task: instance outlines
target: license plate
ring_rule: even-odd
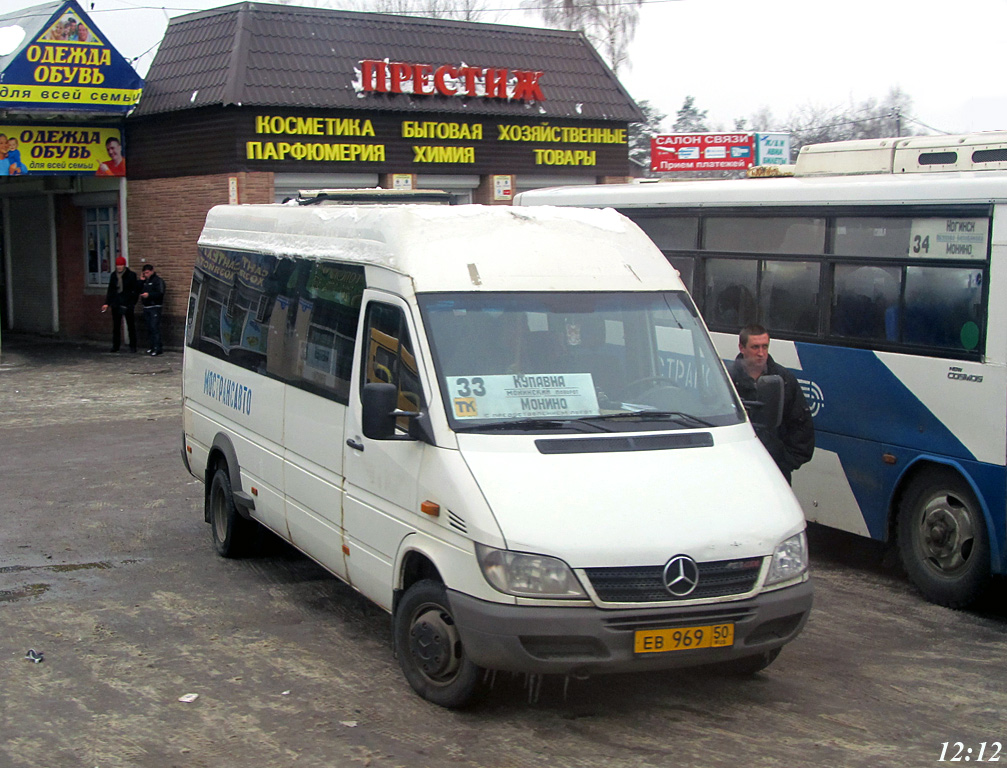
[[[734,636],[734,624],[722,624],[668,629],[635,631],[634,652],[638,654],[645,653],[658,653],[733,646]]]

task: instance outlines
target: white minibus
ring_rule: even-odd
[[[499,672],[580,676],[713,664],[748,673],[761,670],[802,630],[812,605],[804,516],[789,487],[759,442],[687,290],[660,251],[634,223],[613,211],[434,205],[298,205],[219,206],[210,211],[200,237],[188,308],[183,384],[185,465],[205,486],[205,515],[218,553],[228,558],[247,552],[257,526],[266,526],[392,615],[395,654],[408,681],[421,696],[445,707],[463,706]],[[766,386],[761,419],[779,418],[779,379]]]

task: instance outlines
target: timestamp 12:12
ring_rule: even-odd
[[[973,756],[973,749],[965,746],[963,742],[943,742],[939,762],[968,762],[972,761],[979,762],[1000,762],[1001,742],[988,743],[991,749],[990,754],[986,754],[988,742],[981,742],[977,754]]]

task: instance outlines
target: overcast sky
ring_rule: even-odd
[[[1007,25],[1007,0],[958,0],[944,4],[928,0],[845,0],[841,3],[803,0],[645,0],[638,31],[630,50],[631,66],[619,74],[633,98],[649,101],[669,116],[664,127],[668,130],[686,95],[694,96],[697,108],[707,111],[711,128],[732,129],[735,117],[748,117],[765,105],[782,124],[787,116],[802,107],[845,108],[871,97],[881,100],[894,85],[913,98],[913,117],[938,132],[1007,130],[1007,78],[1004,74],[1003,35]],[[229,4],[228,0],[171,0],[164,5],[136,0],[79,0],[101,31],[127,59],[141,57],[134,66],[144,76],[170,16]],[[537,26],[536,18],[519,12],[507,12],[492,19],[501,23]],[[38,5],[38,0],[0,0],[2,12]],[[519,0],[486,0],[489,7],[516,8]]]

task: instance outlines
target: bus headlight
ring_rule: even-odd
[[[491,586],[503,593],[523,597],[556,598],[587,598],[571,568],[563,561],[547,556],[496,549],[476,543],[476,554],[482,573]]]
[[[766,582],[767,586],[796,578],[802,575],[808,568],[808,552],[806,534],[804,530],[778,545],[775,549]]]

